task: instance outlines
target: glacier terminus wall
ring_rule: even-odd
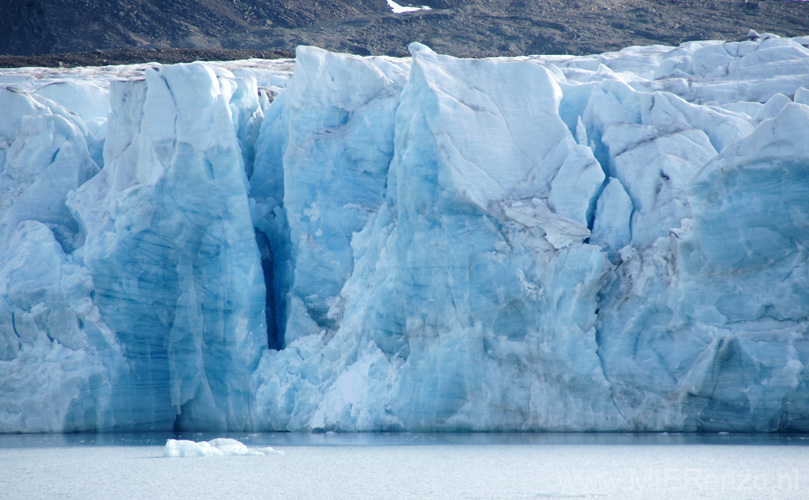
[[[477,59],[452,58],[412,43],[411,58],[357,57],[300,46],[295,61],[248,61],[47,70],[38,67],[0,72],[0,432],[175,430],[246,431],[809,431],[809,37],[789,39],[751,33],[744,41],[637,47],[600,55]]]

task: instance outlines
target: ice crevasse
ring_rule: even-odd
[[[0,343],[0,432],[148,430],[671,431],[809,431],[809,38],[750,37],[740,42],[691,42],[678,46],[635,47],[594,56],[458,59],[412,43],[411,58],[357,57],[300,46],[294,63],[261,61],[67,70],[0,70]]]

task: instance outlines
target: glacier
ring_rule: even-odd
[[[420,43],[410,44],[410,58],[360,57],[299,46],[295,61],[247,61],[61,69],[0,69],[0,321],[0,432],[196,430],[205,431],[809,431],[809,67],[809,37],[785,38],[752,32],[741,42],[699,41],[673,46],[634,47],[598,55],[468,59],[440,55]]]

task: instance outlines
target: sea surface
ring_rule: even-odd
[[[274,433],[258,434],[149,434],[0,435],[0,499],[352,499],[651,499],[809,499],[809,435],[678,434],[304,434]],[[229,436],[255,448],[270,446],[284,453],[275,455],[190,458],[163,458],[165,442],[170,438],[200,441]]]

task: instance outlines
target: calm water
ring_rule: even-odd
[[[195,434],[141,434],[0,436],[0,499],[174,498],[283,499],[644,499],[809,499],[809,436],[647,434],[344,434],[228,434],[251,447],[273,446],[285,455],[202,458],[162,458],[166,438],[208,440],[221,435]]]

